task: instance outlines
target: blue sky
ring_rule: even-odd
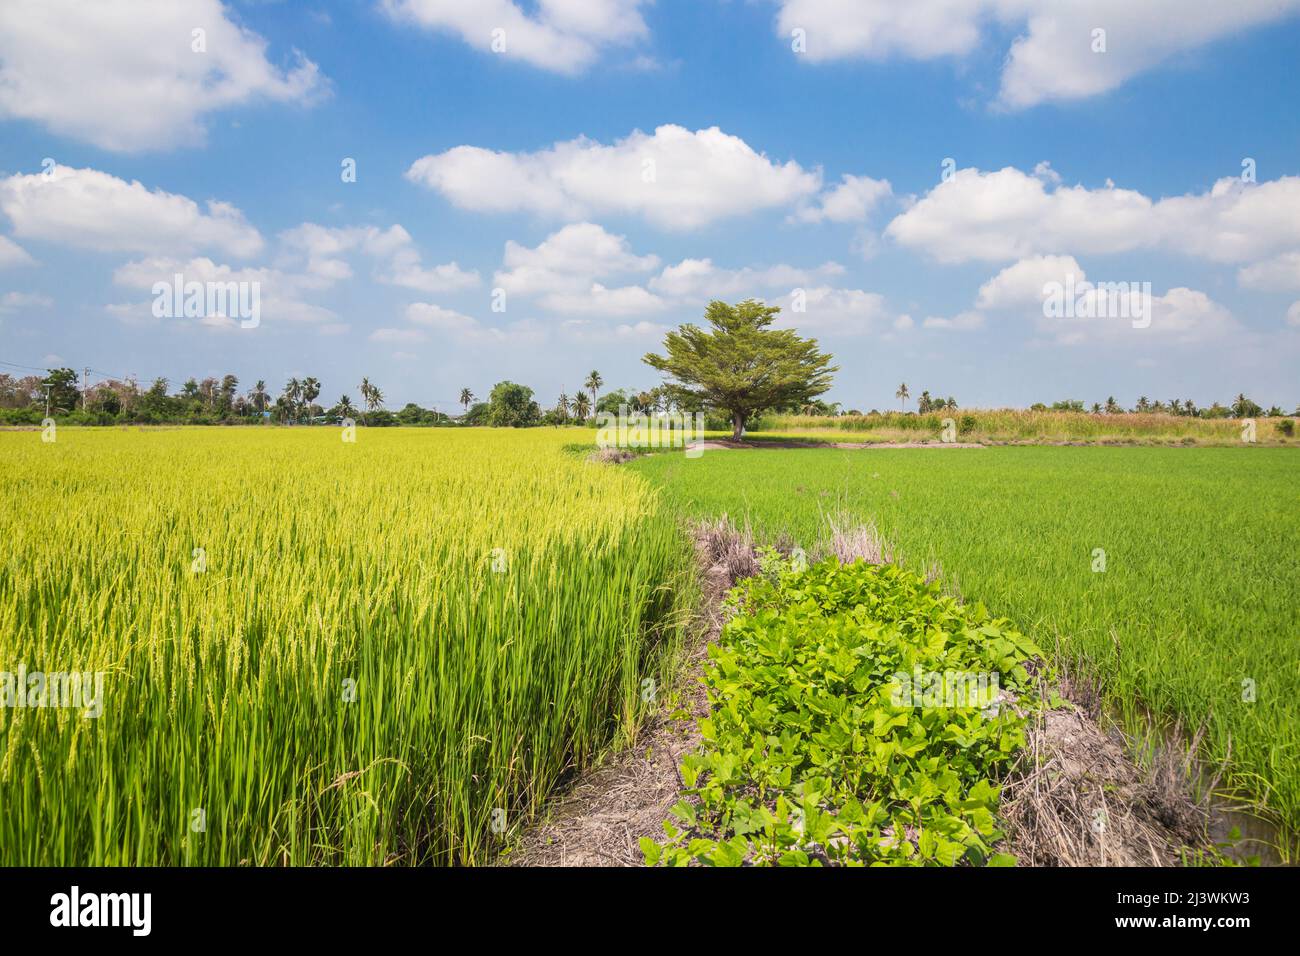
[[[505,377],[531,385],[545,405],[599,368],[609,386],[656,384],[641,358],[677,323],[698,320],[708,299],[760,297],[784,307],[783,322],[817,337],[842,366],[830,398],[861,409],[892,406],[898,382],[956,397],[964,407],[1187,396],[1204,405],[1246,391],[1264,405],[1300,403],[1294,368],[1300,353],[1300,1],[1035,3],[1024,0],[757,0],[753,2],[598,0],[402,0],[320,3],[183,1],[85,4],[16,0],[0,9],[0,362],[69,365],[173,381],[229,372],[279,388],[290,376],[316,375],[331,401],[367,376],[384,387],[389,403],[451,404],[465,385],[481,396]],[[231,278],[260,284],[261,324],[245,329],[227,317],[155,318],[150,286],[177,273],[198,281]],[[1150,325],[1117,318],[1053,319],[1043,312],[1043,286],[1071,274],[1079,281],[1151,283]],[[356,160],[356,182],[340,176],[344,158]]]

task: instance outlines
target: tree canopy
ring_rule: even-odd
[[[781,309],[751,299],[732,305],[715,299],[704,312],[711,331],[688,323],[665,337],[666,357],[649,352],[643,361],[669,377],[668,392],[683,408],[713,407],[727,412],[732,422],[734,438],[739,439],[746,424],[763,411],[806,402],[830,389],[832,376],[839,368],[830,365],[831,356],[820,352],[814,339],[803,339],[793,330],[769,328]]]
[[[503,381],[496,384],[490,393],[488,419],[490,425],[497,426],[521,427],[538,424],[541,418],[541,413],[538,403],[533,401],[533,389],[508,381]]]

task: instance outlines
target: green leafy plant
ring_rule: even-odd
[[[892,565],[842,564],[833,558],[809,568],[764,574],[741,583],[728,598],[733,613],[711,654],[705,678],[712,713],[701,721],[702,749],[684,759],[681,772],[689,796],[675,807],[663,842],[641,841],[648,865],[1013,865],[1014,857],[997,853],[999,776],[1025,742],[1025,711],[1037,706],[1026,665],[1042,655],[1034,643],[980,606],[963,606],[914,573]],[[995,694],[981,700],[933,701],[904,694],[899,682],[911,674],[996,674]]]

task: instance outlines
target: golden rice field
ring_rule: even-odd
[[[343,443],[338,429],[64,430],[49,444],[36,432],[0,432],[0,672],[103,672],[101,715],[90,719],[78,708],[0,706],[0,864],[406,864],[483,862],[568,769],[582,766],[638,719],[644,692],[679,635],[689,597],[683,539],[646,481],[630,472],[600,467],[564,451],[563,431],[360,430],[355,444]]]

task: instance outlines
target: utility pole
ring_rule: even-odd
[[[52,383],[48,380],[45,380],[40,383],[45,387],[45,418],[50,418],[50,388]]]
[[[87,409],[88,387],[88,381],[89,367],[83,367],[83,388],[82,392],[83,406],[83,414]]]

